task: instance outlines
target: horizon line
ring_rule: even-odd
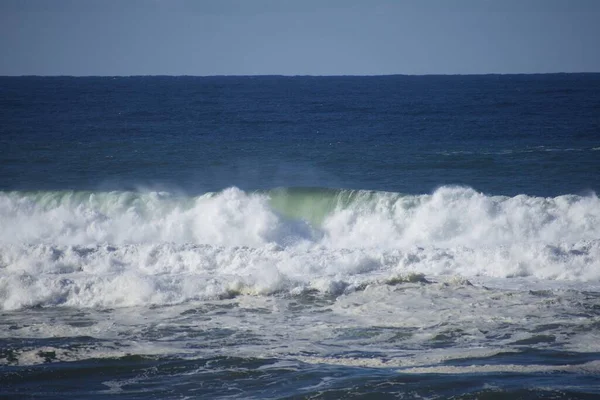
[[[418,74],[405,74],[401,73],[385,74],[225,74],[203,75],[177,74],[143,74],[121,75],[80,75],[58,74],[41,75],[37,74],[9,75],[0,75],[0,78],[23,78],[28,77],[51,78],[116,78],[139,77],[194,77],[199,78],[222,77],[253,77],[313,77],[317,78],[324,77],[392,77],[396,76],[409,77],[448,76],[498,76],[521,75],[572,75],[595,74],[600,74],[600,71],[583,72],[520,72],[500,73],[496,72],[484,73],[440,73]]]
[[[251,75],[239,74],[192,75],[184,74],[144,74],[122,75],[44,75],[33,74],[13,75],[0,75],[0,78],[132,78],[143,77],[150,78],[154,77],[185,78],[265,78],[270,77],[293,78],[341,78],[345,77],[350,78],[367,78],[390,77],[396,76],[409,77],[448,76],[448,77],[471,76],[494,76],[529,75],[589,75],[600,74],[600,70],[590,72],[485,72],[481,73],[433,74],[342,74],[336,75],[290,74],[255,74]]]

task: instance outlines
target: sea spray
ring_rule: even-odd
[[[178,197],[163,193],[114,192],[110,193],[4,193],[0,195],[2,230],[0,248],[0,305],[3,310],[35,306],[116,307],[151,304],[163,305],[195,300],[218,299],[242,294],[261,295],[302,293],[307,290],[338,295],[383,282],[397,280],[397,276],[448,276],[583,281],[600,279],[600,202],[596,196],[563,196],[552,198],[486,196],[467,187],[442,187],[431,195],[411,196],[391,193],[321,190],[306,191],[296,200],[294,190],[284,193],[292,198],[285,204],[305,203],[326,208],[315,212],[324,214],[321,225],[298,214],[294,220],[272,204],[269,192],[249,193],[234,188],[197,197]]]
[[[507,245],[526,242],[556,244],[598,239],[600,235],[600,201],[594,193],[588,196],[567,195],[551,198],[544,198],[520,195],[514,197],[488,196],[466,187],[442,187],[430,195],[403,195],[398,193],[325,189],[300,190],[282,189],[263,192],[245,192],[235,188],[196,197],[177,196],[162,192],[139,193],[135,192],[0,192],[0,243],[81,245],[102,243],[119,244],[151,243],[206,244],[221,246],[260,246],[272,243],[288,246],[307,241],[322,246],[338,248],[404,248],[412,246],[454,247],[459,246],[473,247]]]

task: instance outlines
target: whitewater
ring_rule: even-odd
[[[521,195],[513,197],[485,195],[467,187],[440,187],[430,195],[405,195],[397,193],[308,188],[277,189],[259,192],[245,192],[236,188],[195,196],[162,192],[4,192],[0,194],[0,225],[4,227],[0,235],[0,305],[6,310],[34,307],[114,307],[176,304],[188,301],[226,298],[240,294],[263,295],[300,293],[314,290],[320,293],[338,295],[361,289],[370,284],[383,283],[411,275],[428,277],[450,276],[468,279],[503,278],[528,278],[536,281],[597,282],[600,278],[600,201],[596,195],[544,198]]]

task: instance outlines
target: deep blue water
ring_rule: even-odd
[[[600,395],[600,199],[600,74],[331,77],[0,77],[0,398],[314,398],[595,399]]]
[[[43,77],[0,78],[0,147],[0,188],[5,190],[118,189],[143,186],[176,188],[196,193],[236,186],[247,189],[299,186],[384,190],[407,193],[429,193],[440,185],[462,184],[487,193],[511,195],[522,193],[545,196],[596,191],[600,186],[600,74],[538,75],[331,77],[99,77],[95,78]]]

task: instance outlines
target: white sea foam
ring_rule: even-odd
[[[298,232],[294,232],[295,224],[283,224],[276,214],[269,208],[266,196],[247,194],[237,189],[228,189],[217,195],[211,194],[194,198],[179,198],[166,193],[154,193],[140,194],[128,192],[97,193],[55,192],[24,195],[13,193],[0,195],[0,224],[9,229],[3,229],[0,238],[1,243],[44,243],[74,245],[104,243],[118,244],[171,242],[180,243],[201,243],[232,246],[258,246],[303,233],[300,224]]]
[[[197,197],[176,196],[168,193],[137,193],[127,192],[93,193],[76,192],[0,193],[0,308],[11,309],[34,306],[115,307],[154,304],[173,304],[196,299],[214,299],[240,294],[300,293],[312,290],[338,295],[372,284],[384,284],[406,274],[419,273],[428,276],[454,276],[595,282],[600,278],[600,202],[596,195],[584,196],[567,195],[554,198],[486,196],[469,188],[442,187],[430,195],[412,196],[379,192],[317,190],[246,193],[236,188]]]
[[[310,193],[284,192],[287,201],[277,203],[283,210],[270,204],[271,196],[281,197],[280,193],[247,193],[235,188],[198,197],[179,197],[165,193],[138,193],[126,192],[92,193],[80,192],[0,193],[0,244],[15,243],[66,245],[154,243],[164,242],[206,244],[221,246],[260,246],[269,243],[291,245],[303,240],[310,240],[316,244],[339,248],[369,247],[394,248],[414,245],[445,247],[461,246],[504,245],[526,241],[552,244],[598,239],[600,235],[600,202],[597,196],[566,195],[553,198],[543,198],[520,195],[515,197],[487,196],[468,188],[443,186],[431,195],[407,196],[393,193],[358,191],[327,191]],[[321,226],[310,227],[303,220],[311,221]],[[321,218],[316,218],[310,213],[323,214]],[[295,219],[285,217],[291,213]]]
[[[591,375],[597,375],[600,371],[600,361],[593,361],[581,364],[573,365],[569,364],[559,365],[540,365],[532,364],[528,365],[506,364],[481,364],[462,366],[454,366],[450,365],[438,366],[414,367],[406,367],[410,362],[404,363],[400,360],[385,360],[374,358],[339,358],[317,357],[301,357],[300,361],[312,364],[317,364],[340,365],[353,367],[374,368],[389,368],[393,367],[400,368],[397,373],[408,374],[479,374],[502,373],[517,373],[521,374],[538,373],[552,373],[561,372]]]

